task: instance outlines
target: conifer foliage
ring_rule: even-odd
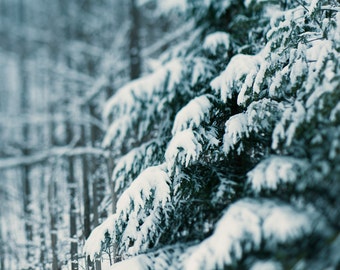
[[[174,1],[170,9],[195,18],[195,28],[187,40],[167,50],[160,59],[164,66],[151,74],[132,81],[117,91],[107,102],[103,115],[108,119],[108,129],[103,145],[113,150],[116,160],[111,183],[118,195],[117,213],[93,231],[86,244],[85,251],[91,258],[101,255],[110,245],[115,247],[115,260],[124,260],[113,265],[113,269],[127,269],[133,265],[137,269],[258,269],[336,269],[340,264],[339,247],[340,138],[340,5],[336,0],[272,1],[255,0],[191,1]]]

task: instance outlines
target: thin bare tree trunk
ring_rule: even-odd
[[[70,206],[69,211],[69,233],[71,241],[70,247],[71,263],[71,270],[78,270],[78,248],[77,225],[77,204],[76,200],[77,188],[75,177],[74,161],[74,157],[71,156],[67,158],[68,164],[68,178],[69,198],[69,202]],[[72,140],[73,133],[71,123],[67,121],[66,125],[68,142],[69,144]]]
[[[84,217],[84,236],[86,240],[90,234],[91,230],[90,221],[90,210],[91,204],[90,204],[89,183],[89,175],[90,171],[89,168],[89,164],[87,155],[82,155],[82,159],[83,179],[83,197]],[[82,125],[81,128],[82,145],[86,147],[86,138],[85,125]]]
[[[58,217],[57,214],[57,207],[56,202],[57,192],[57,188],[56,184],[53,175],[50,183],[49,186],[49,202],[50,222],[50,231],[51,239],[52,259],[52,270],[58,270],[58,252],[57,248],[58,238],[57,231],[58,233],[57,224]]]
[[[33,244],[33,226],[32,221],[31,198],[30,165],[23,165],[21,169],[22,182],[23,192],[23,207],[25,223],[26,247],[26,258],[27,262],[31,262],[33,258],[32,248]],[[24,37],[22,39],[21,49],[19,53],[19,60],[18,65],[19,69],[20,83],[19,87],[20,95],[20,107],[21,113],[24,117],[28,118],[29,110],[29,95],[28,76],[26,66],[26,60],[27,56],[26,47],[26,41]],[[22,128],[22,154],[27,157],[30,153],[29,144],[29,124],[24,124]],[[19,20],[20,25],[24,25],[25,21],[25,9],[24,5],[23,0],[19,1]]]
[[[46,250],[47,252],[46,244],[45,225],[46,224],[45,205],[45,196],[41,196],[39,197],[40,201],[39,206],[40,210],[40,214],[41,218],[40,225],[40,264],[41,270],[45,270],[46,268]],[[40,187],[41,191],[45,191],[45,173],[43,170],[42,173],[40,181]],[[45,168],[41,169],[44,170],[44,169]]]

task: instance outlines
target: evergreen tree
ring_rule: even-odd
[[[182,269],[289,269],[338,269],[340,261],[339,213],[340,169],[340,4],[334,0],[278,1],[245,0],[207,1],[158,1],[161,12],[181,12],[189,18],[195,16],[195,27],[182,43],[171,47],[160,57],[161,67],[150,74],[130,82],[118,90],[108,101],[103,114],[110,124],[102,145],[112,149],[116,162],[112,175],[112,183],[118,195],[117,212],[93,231],[85,246],[86,253],[92,258],[116,249],[114,261],[125,260],[116,264],[113,269]]]

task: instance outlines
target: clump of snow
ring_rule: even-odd
[[[226,32],[217,31],[205,37],[205,39],[203,43],[203,49],[209,52],[213,55],[216,55],[218,47],[224,47],[225,51],[228,51],[230,46],[230,38],[229,34],[225,33]]]
[[[127,259],[121,262],[116,263],[109,267],[110,268],[105,269],[105,268],[101,270],[147,270],[151,268],[152,266],[152,262],[147,256],[143,254],[144,255],[139,255],[132,258]]]
[[[241,259],[245,253],[255,250],[259,250],[262,242],[271,244],[266,248],[271,248],[274,244],[283,243],[288,243],[304,236],[312,232],[312,224],[311,219],[315,218],[305,212],[303,213],[296,210],[290,206],[281,202],[268,200],[243,199],[231,205],[217,224],[214,233],[208,238],[201,243],[197,245],[195,249],[185,262],[185,269],[192,270],[197,270],[202,269],[206,270],[213,269],[223,269],[225,265],[230,265]]]
[[[286,205],[283,205],[279,207],[273,207],[271,210],[270,215],[264,218],[262,226],[263,230],[263,236],[266,241],[266,245],[270,248],[275,247],[279,244],[283,244],[287,242],[291,242],[305,235],[312,233],[313,225],[311,221],[309,216],[305,212],[301,212],[297,211],[290,206]]]
[[[188,166],[190,162],[197,160],[202,150],[202,146],[199,142],[194,133],[191,129],[187,129],[182,131],[178,132],[174,135],[167,148],[165,155],[166,162],[168,166],[168,171],[173,172],[176,162],[178,162],[184,166]]]
[[[112,180],[114,183],[116,193],[120,189],[135,178],[129,179],[134,176],[136,177],[138,173],[142,170],[146,168],[146,166],[152,165],[155,159],[155,153],[160,150],[157,141],[152,141],[143,144],[139,147],[135,148],[119,159],[112,173]]]
[[[165,208],[166,203],[170,200],[170,195],[169,178],[165,170],[165,164],[162,165],[150,167],[143,171],[122,194],[117,203],[117,214],[119,218],[117,221],[117,228],[121,237],[120,242],[120,248],[124,250],[129,255],[135,255],[147,249],[150,242],[155,243],[159,235],[161,215],[160,211]]]
[[[283,68],[283,69],[278,71],[273,78],[269,88],[269,96],[272,97],[279,97],[281,96],[282,88],[283,81],[285,77],[288,77],[290,70],[289,66],[288,65]]]
[[[105,239],[105,234],[108,233],[111,235],[113,234],[118,215],[114,214],[106,219],[103,223],[95,228],[91,233],[89,237],[86,241],[84,247],[84,251],[90,258],[92,260],[101,253],[101,246],[103,241],[104,243]]]
[[[274,100],[264,98],[258,101],[254,101],[250,104],[245,112],[234,115],[228,119],[225,125],[225,133],[223,139],[223,148],[225,153],[228,154],[232,149],[233,151],[238,144],[237,150],[239,154],[243,149],[243,140],[249,137],[250,133],[268,132],[274,129],[274,125],[277,121],[281,115],[284,109],[284,106]]]
[[[242,138],[250,136],[249,135],[248,126],[248,122],[246,113],[239,113],[229,118],[225,125],[225,133],[223,139],[223,149],[226,154],[227,154],[232,150],[234,149],[236,144],[241,141]]]
[[[248,180],[252,188],[255,192],[259,192],[264,189],[272,190],[276,190],[280,184],[293,183],[297,181],[303,172],[307,170],[308,166],[307,162],[294,158],[290,157],[278,156],[272,156],[262,161],[253,169],[247,174]]]
[[[281,264],[279,262],[271,260],[266,260],[268,261],[257,261],[251,266],[250,270],[283,270],[283,268]]]
[[[164,13],[165,14],[172,10],[176,10],[175,9],[181,12],[185,12],[187,9],[188,8],[186,0],[179,0],[165,1],[161,0],[157,2],[159,10],[160,13]]]
[[[262,58],[257,55],[250,55],[238,54],[231,58],[230,62],[226,68],[219,76],[212,80],[210,84],[213,90],[220,92],[221,98],[224,102],[228,99],[231,99],[234,92],[238,93],[243,83],[245,77],[250,73],[254,80],[254,75],[257,73],[262,62]],[[247,85],[251,84],[249,83],[250,79],[247,80]]]
[[[280,103],[279,103],[274,100],[264,98],[260,100],[252,102],[248,107],[246,112],[248,117],[249,130],[255,132],[259,133],[261,131],[269,131],[274,127],[274,123],[279,119],[285,107]]]
[[[317,8],[319,3],[322,3],[318,0],[311,0],[311,2],[308,8],[309,12],[309,15],[312,15],[314,12],[315,14],[315,12]]]
[[[155,208],[161,205],[162,207],[169,200],[170,192],[169,182],[169,178],[167,174],[164,169],[165,169],[164,165],[161,165],[148,168],[141,173],[124,192],[121,196],[117,203],[117,213],[122,213],[125,218],[130,212],[137,211],[140,209],[144,209],[147,202],[150,197],[153,201],[153,207]]]
[[[200,125],[203,120],[209,121],[209,113],[211,109],[212,105],[209,99],[209,95],[203,95],[193,99],[177,113],[172,130],[172,134],[174,135],[177,133],[186,129],[198,128]]]
[[[166,64],[155,72],[149,75],[133,81],[119,89],[116,94],[109,99],[104,108],[103,115],[105,119],[112,115],[115,119],[120,117],[124,114],[129,114],[136,110],[135,105],[137,107],[136,100],[140,102],[145,101],[152,100],[153,96],[160,92],[172,90],[176,84],[177,84],[181,81],[182,73],[182,64],[180,60],[174,59]]]

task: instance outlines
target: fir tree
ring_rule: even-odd
[[[169,49],[159,58],[163,65],[153,73],[128,83],[109,99],[104,110],[104,116],[111,122],[102,146],[111,148],[117,160],[112,176],[112,183],[118,195],[117,212],[93,231],[84,248],[93,259],[114,244],[116,257],[125,261],[113,265],[113,269],[126,269],[134,265],[135,269],[264,269],[336,269],[340,265],[339,242],[340,140],[340,6],[336,0],[313,1],[292,1],[230,0],[226,1],[173,1],[170,6],[159,1],[160,7],[185,13],[190,17],[195,16],[195,28],[185,41]]]

